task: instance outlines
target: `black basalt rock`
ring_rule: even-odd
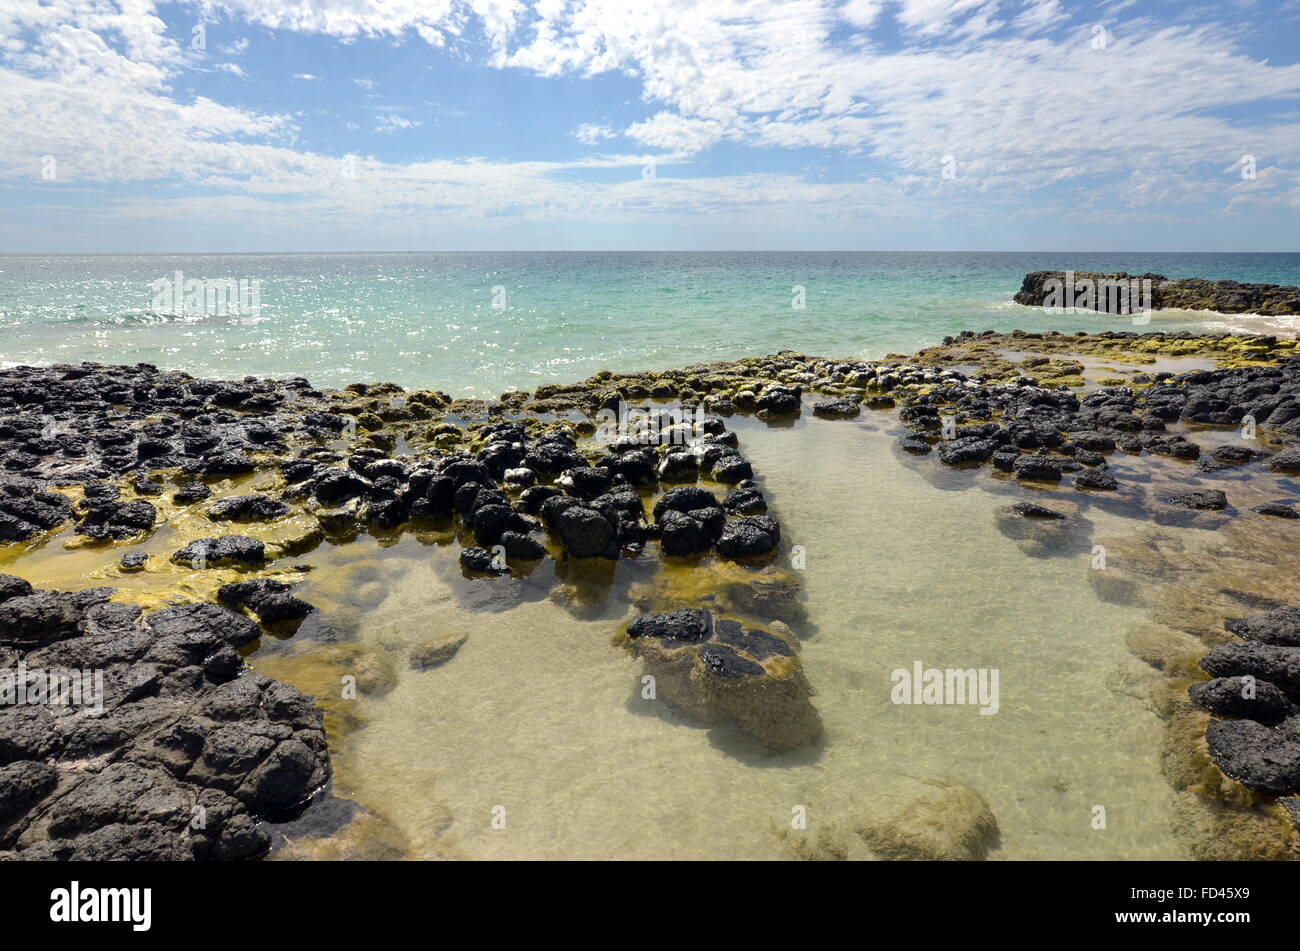
[[[495,561],[491,552],[483,548],[475,546],[470,546],[461,550],[459,561],[462,567],[467,571],[486,574],[504,575],[509,573],[508,567]]]
[[[564,507],[555,518],[556,531],[569,554],[577,558],[603,557],[616,558],[618,553],[617,526],[599,510],[580,504]]]
[[[1252,641],[1218,645],[1207,653],[1200,663],[1201,668],[1215,677],[1227,677],[1248,675],[1277,684],[1293,702],[1300,702],[1300,647],[1280,646]]]
[[[1300,607],[1290,606],[1283,606],[1263,614],[1243,619],[1233,619],[1225,622],[1226,630],[1250,641],[1277,646],[1300,647]]]
[[[689,608],[667,613],[640,615],[631,622],[627,629],[628,636],[634,639],[649,636],[684,644],[701,643],[709,638],[713,629],[712,618],[709,612],[699,609]]]
[[[231,608],[247,607],[264,623],[269,624],[286,621],[300,620],[308,615],[313,609],[312,605],[290,594],[294,586],[276,579],[262,578],[225,584],[217,590],[217,599],[221,604]]]
[[[263,541],[240,535],[224,535],[216,538],[208,537],[192,541],[171,556],[173,562],[196,568],[237,564],[252,566],[261,565],[265,560],[265,547]]]
[[[704,669],[713,676],[728,679],[736,679],[749,676],[762,676],[765,672],[762,666],[738,653],[735,649],[724,644],[707,644],[700,649],[700,658]]]
[[[208,510],[208,519],[220,521],[267,521],[282,517],[291,511],[288,505],[263,494],[252,494],[226,497],[213,504]]]
[[[827,400],[816,402],[813,407],[814,415],[825,418],[836,419],[845,419],[858,416],[861,411],[860,403],[855,400],[846,398],[842,399]]]
[[[1285,694],[1276,686],[1266,681],[1238,676],[1233,676],[1192,684],[1188,690],[1190,697],[1196,704],[1209,712],[1221,716],[1246,718],[1267,723],[1276,721],[1287,715],[1292,707]]]
[[[769,554],[777,549],[780,541],[780,525],[772,515],[754,515],[726,522],[716,544],[719,554],[734,558],[758,557]]]
[[[372,486],[372,482],[346,468],[334,468],[326,471],[316,479],[313,490],[316,498],[321,504],[328,506],[336,506],[355,498],[367,496]]]
[[[1294,730],[1286,731],[1287,720],[1278,729],[1249,720],[1219,720],[1210,723],[1206,731],[1206,738],[1210,754],[1223,773],[1251,788],[1273,794],[1280,794],[1300,789],[1300,742]]]

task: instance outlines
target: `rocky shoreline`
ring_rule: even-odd
[[[776,426],[805,412],[831,420],[886,412],[900,424],[898,449],[917,466],[990,473],[1009,487],[1049,492],[1007,507],[999,527],[1033,556],[1088,549],[1083,507],[1093,505],[1172,530],[1221,528],[1251,518],[1282,526],[1300,514],[1285,498],[1239,508],[1237,482],[1206,488],[1199,479],[1288,478],[1300,472],[1300,354],[1295,341],[1266,335],[1072,334],[963,334],[916,354],[877,361],[824,359],[791,352],[654,373],[612,374],[474,402],[378,382],[323,392],[304,379],[213,381],[143,365],[22,367],[0,371],[0,552],[19,574],[24,554],[60,537],[65,545],[112,553],[122,585],[58,593],[9,575],[0,578],[0,665],[104,671],[104,713],[46,706],[0,706],[0,857],[251,859],[272,845],[264,820],[281,820],[329,800],[329,759],[321,710],[296,689],[246,668],[244,659],[266,637],[288,638],[320,621],[315,607],[294,594],[293,560],[331,543],[440,525],[458,538],[466,577],[527,576],[544,560],[578,567],[651,557],[681,573],[728,563],[740,579],[702,608],[695,595],[663,586],[640,594],[621,643],[658,681],[666,699],[697,720],[728,719],[775,750],[817,743],[821,726],[799,658],[800,594],[782,528],[727,418],[751,414]],[[1208,712],[1199,740],[1224,781],[1250,793],[1216,798],[1222,809],[1277,808],[1276,837],[1287,836],[1300,781],[1300,621],[1279,603],[1262,616],[1231,621],[1233,642],[1201,649],[1203,676],[1173,680],[1185,699],[1170,722],[1194,705]],[[1120,459],[1173,460],[1196,475],[1184,486],[1153,493],[1111,463]],[[1215,369],[1151,369],[1095,386],[1087,363],[1150,364],[1187,357],[1211,361]],[[162,558],[136,547],[170,523],[206,526]],[[629,430],[621,409],[668,400],[687,413]],[[1123,571],[1095,573],[1101,597],[1125,597]],[[1197,433],[1249,428],[1249,438],[1207,447]],[[157,601],[135,604],[138,579],[157,584]]]
[[[1137,311],[1137,306],[1120,310],[1108,309],[1108,298],[1097,289],[1106,286],[1131,288],[1136,292],[1150,290],[1149,306],[1154,309],[1178,309],[1212,311],[1228,314],[1257,314],[1267,316],[1300,315],[1300,287],[1270,284],[1258,284],[1198,279],[1169,279],[1163,275],[1149,272],[1142,274],[1050,271],[1028,273],[1013,298],[1016,303],[1029,306],[1077,306],[1115,313],[1129,313]],[[1065,287],[1078,290],[1078,295],[1071,293],[1067,302],[1060,296]]]

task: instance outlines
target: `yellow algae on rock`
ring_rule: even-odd
[[[325,727],[331,742],[342,739],[365,722],[364,701],[381,697],[396,685],[398,673],[392,656],[384,650],[354,642],[323,644],[300,641],[291,644],[283,653],[258,655],[256,666],[258,671],[291,684],[312,698],[326,712]]]
[[[1200,640],[1184,631],[1176,630],[1157,623],[1145,623],[1130,629],[1126,637],[1127,645],[1134,655],[1151,666],[1169,675],[1199,679],[1200,673],[1197,663],[1204,652],[1204,645]]]
[[[274,860],[297,861],[394,861],[410,857],[411,845],[399,829],[381,815],[368,809],[359,809],[356,815],[344,826],[325,836],[305,836],[297,838],[287,835],[284,844],[273,856]],[[422,858],[458,858],[449,849],[445,854],[420,856]]]
[[[315,515],[305,514],[291,516],[268,523],[254,526],[241,526],[241,532],[263,541],[266,545],[268,557],[272,559],[303,554],[315,548],[326,537]]]
[[[639,615],[628,627],[624,642],[653,678],[657,695],[698,720],[713,722],[729,719],[773,750],[791,750],[810,745],[819,739],[823,730],[820,717],[811,702],[812,690],[798,657],[796,641],[787,625],[775,620],[766,629],[746,628],[739,621],[697,609],[684,609],[675,612]]]
[[[996,844],[999,833],[998,823],[985,799],[975,790],[967,786],[938,780],[921,780],[914,798],[895,811],[882,817],[867,816],[862,819],[858,832],[871,850],[882,857],[892,859],[932,861],[966,861],[983,859]]]

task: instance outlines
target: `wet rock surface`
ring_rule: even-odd
[[[1221,719],[1210,722],[1205,734],[1211,758],[1225,775],[1254,790],[1272,795],[1300,791],[1300,607],[1284,606],[1260,615],[1226,621],[1225,628],[1240,639],[1216,646],[1200,660],[1200,667],[1216,679],[1192,684],[1188,691],[1193,702]]]
[[[254,858],[267,851],[270,841],[259,820],[303,807],[329,777],[329,762],[320,710],[295,688],[245,668],[238,651],[262,635],[254,622],[215,604],[190,604],[144,613],[137,606],[110,600],[111,588],[72,593],[33,591],[7,575],[0,582],[0,648],[13,653],[29,670],[77,674],[78,689],[61,692],[57,701],[8,702],[0,708],[0,856],[32,860],[226,860]]]

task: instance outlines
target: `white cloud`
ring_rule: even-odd
[[[1217,25],[1162,27],[1151,23],[1113,24],[1107,50],[1092,49],[1088,24],[1073,24],[1055,0],[1037,0],[1004,6],[1017,18],[1003,24],[994,16],[1000,5],[982,0],[893,0],[886,8],[919,42],[901,51],[835,47],[826,41],[832,15],[848,16],[853,7],[832,7],[817,0],[725,0],[705,5],[686,0],[667,0],[630,9],[615,0],[558,0],[538,7],[535,21],[504,62],[545,75],[623,73],[640,79],[644,98],[662,108],[654,117],[629,128],[626,134],[645,144],[693,150],[724,140],[776,148],[815,147],[862,153],[899,169],[899,174],[933,171],[938,155],[957,155],[971,185],[1013,193],[1129,171],[1138,149],[1148,165],[1171,173],[1188,166],[1218,162],[1241,133],[1217,110],[1300,93],[1300,65],[1274,66],[1239,52],[1229,29]],[[1300,162],[1300,125],[1289,117],[1251,128],[1258,147]],[[870,12],[864,6],[855,12],[864,23]]]
[[[246,77],[246,73],[243,68],[233,63],[226,62],[217,64],[215,68],[221,71],[228,72],[241,77]]]
[[[839,11],[843,19],[855,26],[862,29],[871,27],[879,17],[885,5],[884,0],[847,0]]]
[[[715,144],[723,137],[723,125],[717,121],[687,118],[675,113],[661,112],[647,120],[632,124],[626,131],[627,136],[647,146],[686,152],[699,152]]]
[[[603,140],[615,137],[617,133],[608,126],[588,123],[584,123],[573,133],[574,137],[583,144],[594,145]]]
[[[501,44],[515,28],[525,5],[517,0],[314,0],[308,3],[297,0],[209,0],[208,5],[265,27],[317,33],[352,39],[364,36],[395,37],[412,30],[433,46],[443,46],[449,37],[459,36],[470,19],[477,21],[494,44]]]
[[[1027,33],[1059,22],[1069,17],[1058,0],[1025,0],[1024,8],[1015,18],[1013,22],[1017,29]]]
[[[923,35],[931,35],[939,33],[965,15],[977,12],[987,17],[998,4],[987,0],[900,0],[896,16],[899,22],[907,28]]]
[[[204,184],[206,195],[174,206],[274,213],[287,200],[325,221],[372,208],[394,215],[453,214],[610,220],[801,207],[814,215],[940,216],[976,206],[1027,214],[1050,213],[1082,195],[1093,216],[1141,202],[1203,202],[1214,196],[1236,208],[1297,201],[1297,179],[1277,172],[1244,189],[1220,171],[1250,151],[1276,171],[1300,165],[1300,125],[1292,113],[1244,127],[1222,117],[1239,105],[1294,98],[1300,90],[1300,65],[1271,65],[1244,53],[1234,40],[1241,25],[1164,26],[1143,20],[1106,20],[1113,39],[1105,51],[1091,49],[1087,19],[1076,22],[1057,0],[668,0],[632,5],[614,0],[543,0],[530,8],[510,0],[218,0],[209,6],[260,27],[328,34],[346,42],[364,36],[398,38],[409,31],[434,45],[455,45],[474,27],[487,35],[491,65],[552,76],[620,75],[637,81],[651,117],[630,124],[621,134],[657,156],[658,180],[645,183],[639,170],[651,155],[598,156],[564,163],[471,161],[401,165],[367,159],[355,184],[337,174],[337,159],[303,150],[293,119],[177,93],[184,68],[202,65],[183,30],[175,39],[147,0],[0,0],[0,180],[33,181],[40,155],[56,156],[61,182],[177,181]],[[874,170],[859,182],[810,184],[796,175],[671,176],[672,167],[723,141],[744,147],[837,149]],[[905,48],[884,50],[870,39],[889,17],[904,28]],[[581,144],[595,145],[621,133],[592,121],[572,133]],[[393,114],[379,116],[374,132],[387,135],[421,123]],[[582,169],[627,169],[626,182],[579,180]],[[141,216],[161,213],[153,200],[129,200],[113,212]],[[945,184],[936,173],[942,156],[954,155],[960,175]],[[865,31],[847,43],[832,41],[847,25]],[[243,76],[233,62],[215,66]]]
[[[216,172],[252,175],[275,148],[267,144],[289,139],[294,130],[289,118],[227,106],[199,96],[185,103],[171,97],[168,84],[184,64],[196,62],[189,51],[169,36],[163,23],[144,0],[125,0],[120,6],[101,0],[56,0],[48,5],[29,0],[5,0],[0,5],[0,33],[25,39],[21,48],[0,53],[0,136],[7,145],[0,153],[0,177],[32,181],[38,156],[54,156],[59,181],[127,182],[157,180],[203,181]]]
[[[423,123],[419,120],[412,120],[396,114],[388,114],[379,116],[373,131],[380,134],[390,134],[396,131],[415,128]]]

